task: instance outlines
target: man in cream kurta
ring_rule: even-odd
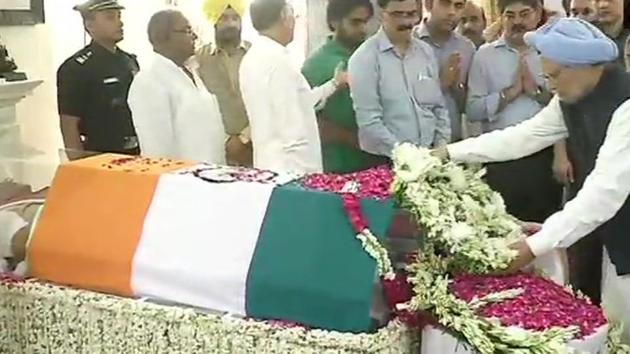
[[[194,63],[187,61],[194,53],[194,41],[196,37],[186,19],[178,12],[167,10],[154,15],[149,25],[150,38],[155,50],[152,64],[137,75],[131,86],[128,100],[133,116],[133,120],[143,155],[151,157],[180,159],[221,164],[226,162],[224,145],[226,137],[218,103],[214,95],[210,94],[196,74]]]
[[[566,138],[576,161],[576,179],[584,181],[576,197],[565,205],[564,209],[548,218],[537,233],[512,247],[519,252],[509,271],[518,270],[534,259],[556,248],[566,248],[596,230],[606,246],[603,275],[603,304],[609,317],[625,324],[624,340],[630,343],[630,241],[627,234],[630,227],[630,77],[621,67],[612,63],[617,59],[618,50],[614,42],[589,23],[578,19],[558,19],[551,22],[537,31],[526,34],[526,41],[540,52],[543,60],[543,70],[551,88],[557,95],[546,107],[532,118],[512,127],[453,144],[434,153],[443,157],[448,156],[457,161],[480,162],[508,161],[530,155]]]
[[[292,7],[283,0],[255,0],[251,7],[251,15],[254,26],[261,35],[254,43],[243,59],[240,70],[240,80],[243,99],[249,116],[254,154],[254,167],[279,172],[306,173],[323,172],[323,167],[321,147],[315,109],[341,85],[339,76],[319,87],[312,89],[298,68],[293,64],[286,46],[293,40],[294,19]],[[271,20],[266,16],[270,11],[275,13],[275,19]]]

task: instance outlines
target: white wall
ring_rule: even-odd
[[[27,144],[42,150],[50,150],[60,145],[61,138],[58,132],[58,124],[56,114],[56,97],[54,83],[54,67],[52,59],[53,44],[51,40],[52,35],[49,27],[42,25],[32,27],[0,27],[0,35],[9,52],[13,56],[21,71],[25,71],[30,79],[41,79],[45,82],[35,90],[34,94],[19,103],[17,107],[17,118],[22,130],[22,140]]]
[[[35,90],[34,95],[22,101],[17,108],[17,116],[22,128],[22,136],[24,143],[44,151],[53,152],[62,146],[61,135],[59,131],[56,98],[56,70],[63,61],[84,46],[90,39],[85,35],[80,17],[72,8],[80,0],[45,0],[46,23],[34,26],[0,27],[0,40],[5,44],[21,70],[26,72],[30,78],[44,80],[44,84]],[[213,27],[206,22],[201,10],[203,0],[119,0],[127,8],[123,13],[123,20],[125,24],[125,40],[119,44],[121,48],[138,55],[141,66],[147,65],[147,59],[152,51],[147,39],[146,28],[150,16],[157,11],[174,3],[190,20],[200,36],[200,43],[207,43],[213,39]],[[300,66],[304,59],[306,46],[306,0],[292,0],[298,16],[298,22],[296,30],[296,39],[290,47],[296,65]],[[244,16],[244,39],[254,40],[256,35],[248,15]]]

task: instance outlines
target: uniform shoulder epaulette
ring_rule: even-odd
[[[84,52],[78,53],[75,57],[75,61],[80,64],[82,65],[86,62],[92,57],[93,53],[91,50],[89,50]]]

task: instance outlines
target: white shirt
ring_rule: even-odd
[[[130,88],[128,100],[143,156],[180,159],[221,164],[225,163],[225,132],[218,103],[215,97],[206,90],[196,74],[194,83],[184,70],[169,59],[156,53],[150,66],[137,74]]]
[[[254,43],[243,59],[240,69],[240,87],[249,119],[254,153],[254,167],[279,172],[308,173],[322,172],[323,168],[320,139],[315,110],[323,101],[335,91],[334,83],[330,82],[312,90],[307,81],[298,69],[293,66],[287,48],[267,36],[261,36]]]
[[[546,220],[541,231],[526,240],[534,255],[539,256],[557,247],[566,248],[579,240],[613,217],[624,204],[630,193],[630,99],[618,107],[610,121],[604,143],[600,148],[598,157],[594,168],[576,197],[567,203],[562,211],[556,213]],[[547,107],[532,118],[518,125],[447,146],[452,160],[476,162],[505,161],[524,157],[552,145],[568,136],[558,98],[554,97]]]

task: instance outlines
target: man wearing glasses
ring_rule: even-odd
[[[521,123],[538,113],[551,100],[551,95],[547,89],[543,78],[540,57],[536,51],[524,42],[524,34],[528,31],[535,30],[540,20],[543,9],[539,0],[501,0],[499,4],[505,33],[499,39],[480,48],[474,57],[469,76],[469,88],[466,113],[469,120],[481,122],[484,132],[499,130]],[[521,219],[540,222],[557,210],[560,205],[561,188],[553,179],[551,168],[553,159],[553,149],[547,149],[537,154],[513,161],[494,163],[487,165],[487,180],[490,186],[502,195],[510,213]]]
[[[439,68],[432,48],[424,42],[412,36],[412,30],[419,22],[421,17],[416,0],[378,0],[378,5],[381,9],[382,29],[359,47],[349,61],[350,86],[359,128],[359,146],[365,151],[373,154],[390,157],[395,143],[408,142],[427,147],[437,147],[450,142],[451,136],[450,120],[440,85]]]
[[[159,158],[170,158],[219,163],[225,163],[225,133],[218,103],[215,96],[209,93],[198,76],[196,69],[189,60],[195,53],[195,42],[197,38],[188,21],[180,12],[172,10],[164,10],[153,15],[148,24],[148,34],[155,53],[151,66],[138,74],[130,89],[129,102],[143,155]]]
[[[435,155],[463,162],[487,162],[512,160],[538,152],[566,138],[575,164],[576,180],[584,181],[577,196],[566,204],[563,210],[549,217],[534,235],[512,246],[519,253],[507,271],[517,271],[539,256],[557,248],[567,248],[579,240],[599,235],[605,244],[603,295],[603,305],[609,317],[625,324],[624,343],[630,343],[630,242],[628,235],[630,228],[630,138],[630,75],[617,63],[618,49],[614,41],[586,21],[566,18],[553,21],[539,30],[526,35],[526,42],[541,53],[543,71],[551,89],[556,95],[544,109],[529,119],[513,127],[454,144],[434,152]]]

